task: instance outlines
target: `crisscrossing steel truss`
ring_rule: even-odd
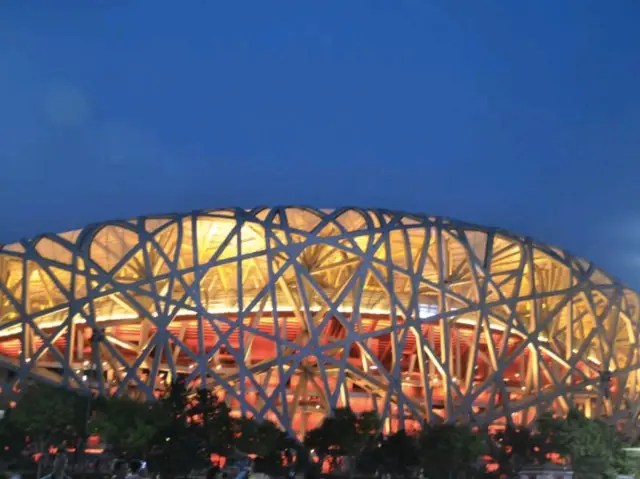
[[[271,419],[298,435],[315,426],[333,408],[349,405],[355,410],[378,409],[386,431],[416,427],[419,421],[466,420],[527,424],[549,408],[563,414],[572,406],[619,421],[634,422],[638,411],[638,297],[589,263],[560,250],[502,230],[482,228],[442,218],[376,210],[291,208],[225,209],[111,222],[57,235],[46,235],[5,246],[0,251],[0,364],[11,372],[6,379],[5,392],[17,391],[21,382],[33,378],[87,391],[153,398],[177,375],[196,385],[208,385],[231,405],[235,413]]]

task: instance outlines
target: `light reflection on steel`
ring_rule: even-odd
[[[284,207],[216,210],[109,222],[58,235],[45,235],[0,248],[0,364],[13,373],[3,391],[17,390],[28,377],[84,391],[155,398],[178,375],[192,385],[212,387],[239,414],[274,420],[293,433],[304,434],[334,408],[348,405],[355,410],[378,410],[385,431],[416,428],[422,420],[529,423],[549,408],[560,414],[575,406],[591,416],[606,416],[618,422],[635,423],[638,411],[639,297],[588,262],[556,248],[502,230],[485,228],[441,218],[379,210],[340,209],[336,210]]]

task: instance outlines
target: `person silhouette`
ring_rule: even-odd
[[[119,459],[114,461],[112,468],[112,479],[125,479],[128,473],[126,461]]]
[[[49,475],[44,476],[42,479],[66,479],[70,476],[67,475],[68,459],[65,453],[58,452],[54,458],[53,464],[52,471]]]

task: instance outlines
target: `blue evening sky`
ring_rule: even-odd
[[[0,9],[0,243],[47,231],[58,232],[102,220],[146,214],[231,206],[302,204],[324,207],[352,205],[424,212],[509,228],[588,257],[634,287],[640,287],[640,8],[639,0],[481,0],[254,0],[5,0]]]

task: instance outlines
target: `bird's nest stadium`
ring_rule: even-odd
[[[639,296],[588,262],[555,248],[500,229],[484,228],[444,218],[377,210],[284,208],[224,209],[108,222],[61,234],[48,234],[0,247],[0,364],[5,370],[4,393],[16,392],[25,381],[44,381],[78,390],[151,399],[160,395],[173,378],[181,377],[194,386],[213,388],[237,414],[269,419],[299,436],[317,425],[332,409],[348,405],[355,411],[378,410],[385,431],[417,428],[424,421],[473,421],[486,424],[529,424],[547,410],[562,414],[576,406],[588,416],[606,417],[620,424],[634,424],[639,410]]]

